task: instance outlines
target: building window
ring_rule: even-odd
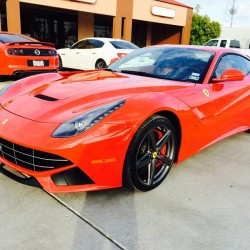
[[[7,31],[7,21],[6,14],[6,10],[5,6],[1,6],[0,4],[0,23],[1,27],[0,27],[1,29],[0,30],[3,31]]]
[[[112,17],[106,17],[95,15],[94,20],[94,36],[97,37],[105,37],[112,38],[112,29],[113,21]]]
[[[137,45],[137,46],[142,47],[146,46],[147,30],[147,22],[141,21],[133,21],[132,28],[132,42]]]
[[[121,37],[123,40],[125,27],[125,22],[126,18],[124,17],[122,17],[122,22],[121,33]]]
[[[57,9],[51,9],[53,8],[48,9],[44,8],[42,12],[41,7],[37,9],[32,6],[26,7],[21,7],[21,29],[22,33],[30,36],[40,41],[44,41],[54,43],[57,49],[66,47],[73,42],[77,40],[78,34],[77,13],[73,14],[62,12],[62,13]]]

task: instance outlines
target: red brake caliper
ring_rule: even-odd
[[[156,133],[157,140],[160,140],[163,136],[162,132],[158,130],[154,129],[155,135]],[[167,147],[165,144],[159,152],[164,155],[165,155],[167,151]],[[162,166],[161,165],[163,162],[160,160],[158,160],[156,164],[156,167]]]

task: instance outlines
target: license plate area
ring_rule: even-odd
[[[28,60],[27,62],[28,66],[33,67],[44,67],[49,66],[49,60]]]

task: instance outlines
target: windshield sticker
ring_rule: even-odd
[[[200,74],[198,73],[193,72],[189,77],[190,80],[194,80],[198,81],[200,76]]]

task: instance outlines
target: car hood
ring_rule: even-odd
[[[120,74],[107,71],[92,71],[88,72],[84,72],[72,75],[66,78],[62,78],[60,74],[54,74],[58,77],[46,77],[38,84],[35,82],[40,80],[38,77],[33,79],[32,84],[26,84],[26,79],[19,81],[4,94],[0,99],[1,106],[10,112],[22,117],[40,122],[49,122],[60,123],[70,119],[87,111],[98,106],[113,102],[119,100],[127,99],[135,96],[148,94],[150,92],[155,92],[175,91],[178,89],[189,87],[195,85],[192,83],[184,83],[151,78],[125,74]],[[27,85],[24,89],[25,84]]]

